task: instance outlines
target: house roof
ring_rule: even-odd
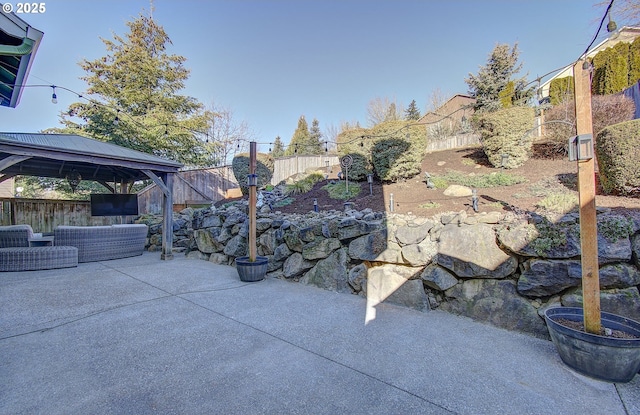
[[[586,55],[587,58],[592,58],[601,51],[613,46],[618,43],[623,42],[633,42],[636,38],[640,37],[640,27],[634,27],[624,26],[614,32],[608,37],[589,50]],[[574,61],[557,72],[550,78],[539,86],[538,91],[538,98],[542,99],[549,96],[549,88],[552,81],[557,78],[561,78],[574,75],[572,70],[575,63]]]
[[[44,177],[64,178],[74,168],[84,179],[108,182],[121,180],[128,182],[149,178],[142,170],[149,170],[157,174],[176,172],[182,167],[180,163],[112,144],[76,135],[60,134],[0,133],[0,170],[5,176],[26,175]]]
[[[443,119],[448,117],[461,110],[465,105],[461,105],[457,108],[452,109],[447,107],[456,99],[461,99],[469,103],[469,104],[475,102],[475,98],[472,96],[464,94],[455,94],[450,98],[442,105],[434,111],[430,111],[426,113],[418,119],[417,123],[426,123],[430,118],[434,118]],[[446,113],[443,113],[443,109],[447,109]]]
[[[32,27],[13,13],[2,13],[0,15],[0,106],[11,107],[16,107],[19,101],[37,50],[44,33]]]

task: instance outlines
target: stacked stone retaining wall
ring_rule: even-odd
[[[580,306],[582,301],[579,231],[579,218],[576,213],[551,218],[531,213],[521,214],[492,212],[469,215],[465,212],[438,215],[430,218],[376,212],[348,210],[292,215],[268,212],[259,213],[257,220],[257,253],[269,259],[268,277],[285,279],[326,289],[366,297],[368,310],[383,301],[424,311],[439,309],[481,320],[503,328],[520,331],[542,338],[548,337],[542,314],[545,308],[559,305]],[[602,310],[640,320],[640,212],[598,209],[598,243]],[[174,216],[174,247],[191,258],[211,261],[217,264],[233,265],[236,257],[248,254],[248,222],[246,205],[236,204],[220,208],[186,209]],[[149,224],[148,251],[159,250],[161,245],[161,216],[142,216],[136,222]]]

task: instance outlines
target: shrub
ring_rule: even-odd
[[[366,180],[366,175],[371,172],[372,168],[370,160],[371,149],[373,141],[370,137],[370,131],[363,128],[353,128],[342,131],[336,138],[340,157],[350,154],[353,159],[353,163],[348,172],[349,180],[358,181]],[[341,168],[344,175],[346,169]]]
[[[348,179],[351,181],[361,181],[366,180],[367,174],[369,174],[371,170],[371,165],[369,162],[367,157],[360,153],[349,153],[353,161],[351,165],[348,170],[341,166],[341,170],[343,174],[348,174]]]
[[[640,189],[640,145],[640,119],[621,123],[607,127],[598,134],[595,141],[595,147],[600,173],[600,181],[605,193],[613,193],[630,194]]]
[[[232,165],[232,169],[235,177],[240,186],[243,194],[247,195],[249,189],[247,183],[247,177],[249,173],[249,153],[240,153],[233,158]],[[256,153],[257,163],[256,173],[258,177],[258,188],[265,186],[270,183],[273,174],[274,164],[272,157],[268,154],[260,153]]]
[[[484,151],[488,158],[490,163],[495,167],[515,168],[521,166],[530,157],[532,145],[532,137],[530,133],[534,123],[534,110],[529,107],[512,107],[489,113],[484,113],[478,116],[477,122]],[[502,157],[503,153],[509,156],[504,167]]]
[[[573,76],[566,76],[568,77],[556,78],[552,80],[549,86],[549,93],[550,103],[553,105],[557,105],[569,99],[573,99],[574,89],[574,81]]]
[[[305,180],[301,180],[291,184],[286,185],[286,194],[291,195],[296,195],[306,193],[310,191],[313,187],[313,183],[309,181]]]
[[[375,141],[372,149],[371,158],[375,174],[383,181],[395,181],[411,178],[419,174],[421,170],[421,164],[426,146],[426,132],[423,126],[412,125],[405,121],[390,121],[376,125],[371,131]]]
[[[521,176],[503,172],[499,172],[482,175],[470,175],[457,171],[451,170],[441,176],[435,176],[432,179],[437,188],[446,187],[451,183],[474,188],[484,188],[508,186],[526,182],[525,178]],[[444,185],[439,185],[439,183],[444,183]]]
[[[361,192],[361,188],[359,183],[349,183],[349,188],[347,193],[346,187],[346,183],[342,181],[341,182],[331,183],[321,187],[328,192],[330,198],[338,200],[344,200],[349,199],[356,196]]]

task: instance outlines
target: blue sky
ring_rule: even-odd
[[[309,122],[316,117],[323,131],[347,121],[365,126],[367,105],[374,98],[388,98],[406,106],[414,99],[423,114],[435,89],[447,96],[468,91],[464,78],[486,63],[487,57],[497,43],[519,44],[521,61],[530,80],[576,60],[591,41],[604,10],[589,0],[294,0],[155,0],[153,16],[165,29],[174,44],[168,52],[186,56],[191,74],[183,93],[194,97],[204,104],[215,102],[233,110],[235,121],[247,121],[258,142],[269,143],[278,135],[288,144],[302,114]],[[21,18],[45,33],[27,83],[32,84],[55,84],[82,93],[86,88],[78,62],[103,56],[107,53],[100,37],[112,39],[112,33],[126,34],[125,22],[150,9],[149,0],[47,0],[45,14],[20,14]],[[58,89],[58,105],[51,104],[51,88],[27,88],[17,109],[0,109],[0,131],[33,132],[59,125],[59,113],[78,100],[77,96]]]

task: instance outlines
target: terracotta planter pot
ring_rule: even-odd
[[[268,257],[257,256],[255,261],[250,261],[248,256],[236,258],[236,268],[240,277],[240,280],[244,282],[254,282],[263,280],[266,275],[268,263]]]
[[[583,322],[583,309],[572,307],[558,307],[545,310],[545,318],[550,335],[563,362],[575,370],[583,374],[594,378],[611,382],[630,382],[640,370],[640,338],[632,339],[625,339],[596,335],[567,327],[557,322],[558,319],[562,319]],[[601,312],[602,327],[617,330],[640,337],[640,323],[611,313]]]

